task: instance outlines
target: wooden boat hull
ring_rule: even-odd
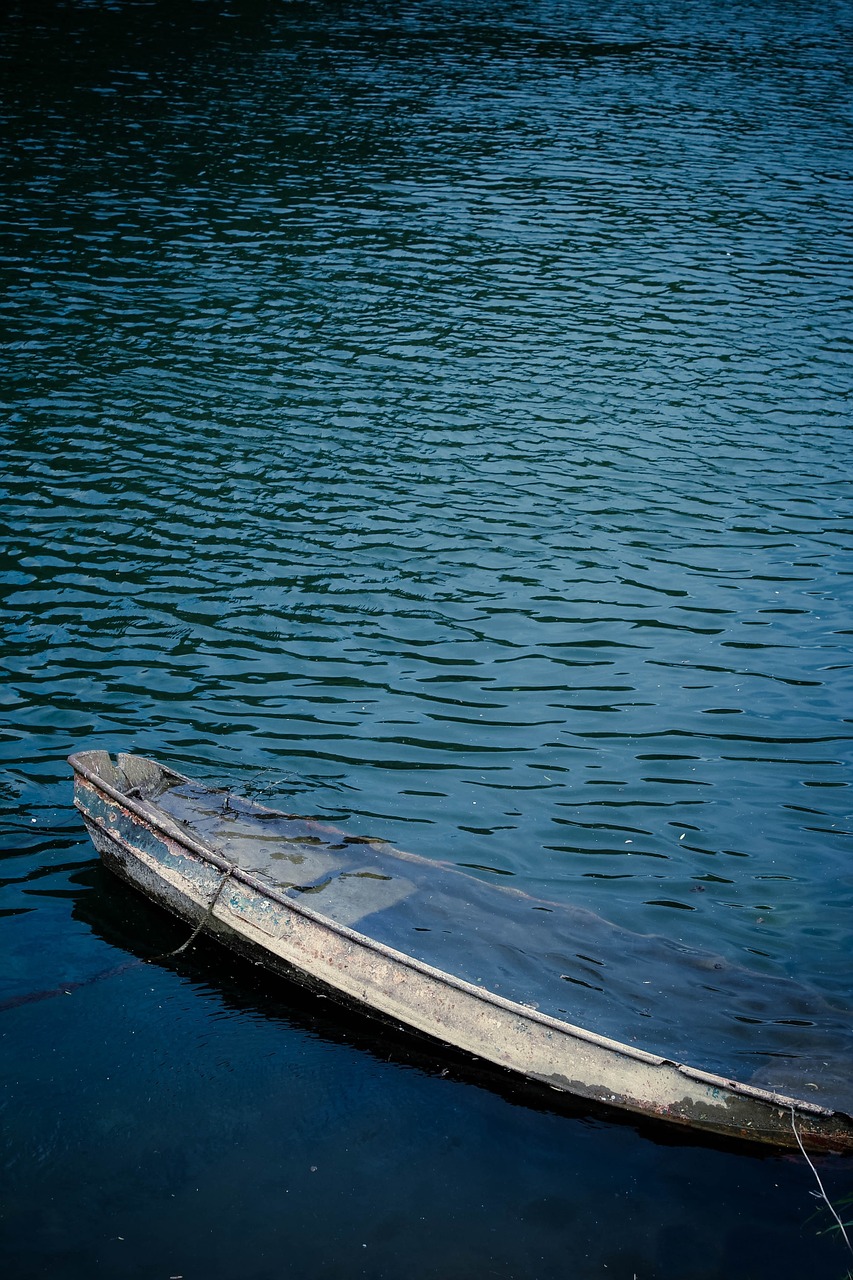
[[[705,1072],[588,1031],[463,980],[333,920],[281,892],[204,845],[133,797],[133,788],[114,785],[117,778],[154,769],[181,778],[140,757],[119,756],[120,774],[105,752],[84,752],[69,758],[75,773],[75,800],[99,854],[109,868],[154,901],[239,952],[271,968],[323,988],[425,1035],[559,1091],[672,1123],[742,1139],[796,1148],[798,1137],[808,1150],[853,1151],[853,1119],[844,1113]]]

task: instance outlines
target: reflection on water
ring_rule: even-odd
[[[31,6],[15,0],[0,19],[0,109],[5,135],[0,314],[8,336],[2,474],[2,806],[9,866],[1,919],[12,993],[46,988],[110,966],[101,944],[69,919],[69,865],[88,856],[70,809],[65,754],[84,745],[143,750],[191,773],[375,836],[614,922],[849,1003],[851,992],[849,484],[849,10],[843,3],[556,4],[546,0],[262,4],[113,2]],[[56,1000],[30,1008],[48,1040]],[[660,1273],[689,1274],[683,1255]]]

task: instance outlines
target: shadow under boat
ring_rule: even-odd
[[[307,987],[299,978],[277,974],[219,945],[202,932],[182,954],[172,955],[187,940],[187,926],[141,898],[138,892],[106,870],[100,862],[94,861],[72,878],[80,888],[71,915],[97,938],[127,958],[74,983],[65,982],[55,991],[33,992],[31,1000],[66,994],[70,988],[112,979],[140,965],[152,966],[174,974],[225,1011],[280,1025],[283,1029],[366,1055],[371,1059],[462,1086],[484,1089],[511,1106],[590,1125],[610,1125],[633,1133],[659,1146],[720,1151],[767,1159],[778,1155],[772,1147],[721,1134],[676,1126],[550,1088],[411,1030],[330,991]]]

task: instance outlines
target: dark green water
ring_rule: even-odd
[[[841,1004],[853,1001],[850,763],[853,752],[850,417],[853,10],[848,3],[413,0],[409,3],[17,3],[0,24],[4,422],[0,460],[4,997],[0,1023],[6,1142],[0,1237],[14,1277],[556,1277],[686,1280],[843,1276],[850,1262],[802,1160],[718,1150],[594,1116],[550,1113],[262,978],[204,944],[167,967],[122,965],[180,942],[185,933],[103,874],[71,808],[66,753],[86,746],[145,751],[180,769],[516,885],[811,988]],[[853,1189],[850,1162],[828,1161],[821,1172],[838,1202]]]

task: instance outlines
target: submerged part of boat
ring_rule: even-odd
[[[284,814],[196,782],[143,757],[92,751],[72,755],[76,802],[103,862],[145,894],[241,953],[449,1044],[558,1090],[682,1124],[742,1138],[820,1150],[853,1149],[848,1063],[853,1042],[850,1015],[790,980],[757,974],[665,940],[623,931],[594,915],[478,880],[453,867],[406,854],[381,841],[352,837],[321,823]]]

